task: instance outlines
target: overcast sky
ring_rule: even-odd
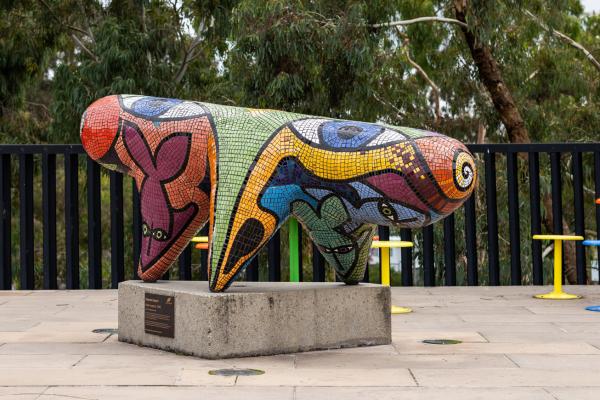
[[[580,0],[583,5],[586,12],[591,13],[593,12],[600,13],[600,0]]]

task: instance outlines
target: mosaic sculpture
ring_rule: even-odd
[[[354,285],[363,279],[372,238],[378,225],[415,228],[427,225],[451,213],[465,201],[472,191],[476,176],[473,158],[464,145],[458,141],[436,133],[387,125],[330,119],[279,111],[241,108],[189,101],[133,95],[103,97],[91,105],[82,116],[81,138],[88,155],[106,167],[129,175],[134,178],[140,193],[142,224],[142,242],[138,274],[144,281],[158,280],[176,259],[197,231],[206,223],[210,223],[210,289],[219,292],[225,290],[245,268],[281,225],[292,215],[301,222],[320,251],[342,281]]]

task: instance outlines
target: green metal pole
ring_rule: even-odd
[[[289,223],[289,245],[290,267],[290,282],[299,282],[300,273],[299,268],[300,268],[299,261],[299,253],[300,249],[298,229],[299,229],[298,223],[295,218],[290,218]]]

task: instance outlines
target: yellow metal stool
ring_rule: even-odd
[[[208,239],[210,239],[206,236],[199,236],[191,238],[191,242],[197,243],[195,247],[197,249],[203,250],[207,250],[208,248]]]
[[[408,241],[386,241],[374,240],[371,247],[381,249],[381,257],[380,261],[381,269],[381,283],[385,286],[390,286],[390,248],[400,248],[413,247],[413,243]],[[412,312],[411,308],[391,305],[391,314],[403,314]]]
[[[569,241],[580,241],[584,239],[584,236],[570,235],[555,235],[551,234],[549,235],[533,235],[533,240],[554,240],[554,286],[552,292],[545,294],[535,295],[534,298],[545,299],[564,300],[581,298],[583,296],[569,294],[562,291],[562,242],[566,240]]]

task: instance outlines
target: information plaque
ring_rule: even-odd
[[[149,334],[165,337],[174,338],[174,324],[175,326],[174,315],[175,299],[173,296],[169,296],[147,293],[145,293],[145,332]]]

